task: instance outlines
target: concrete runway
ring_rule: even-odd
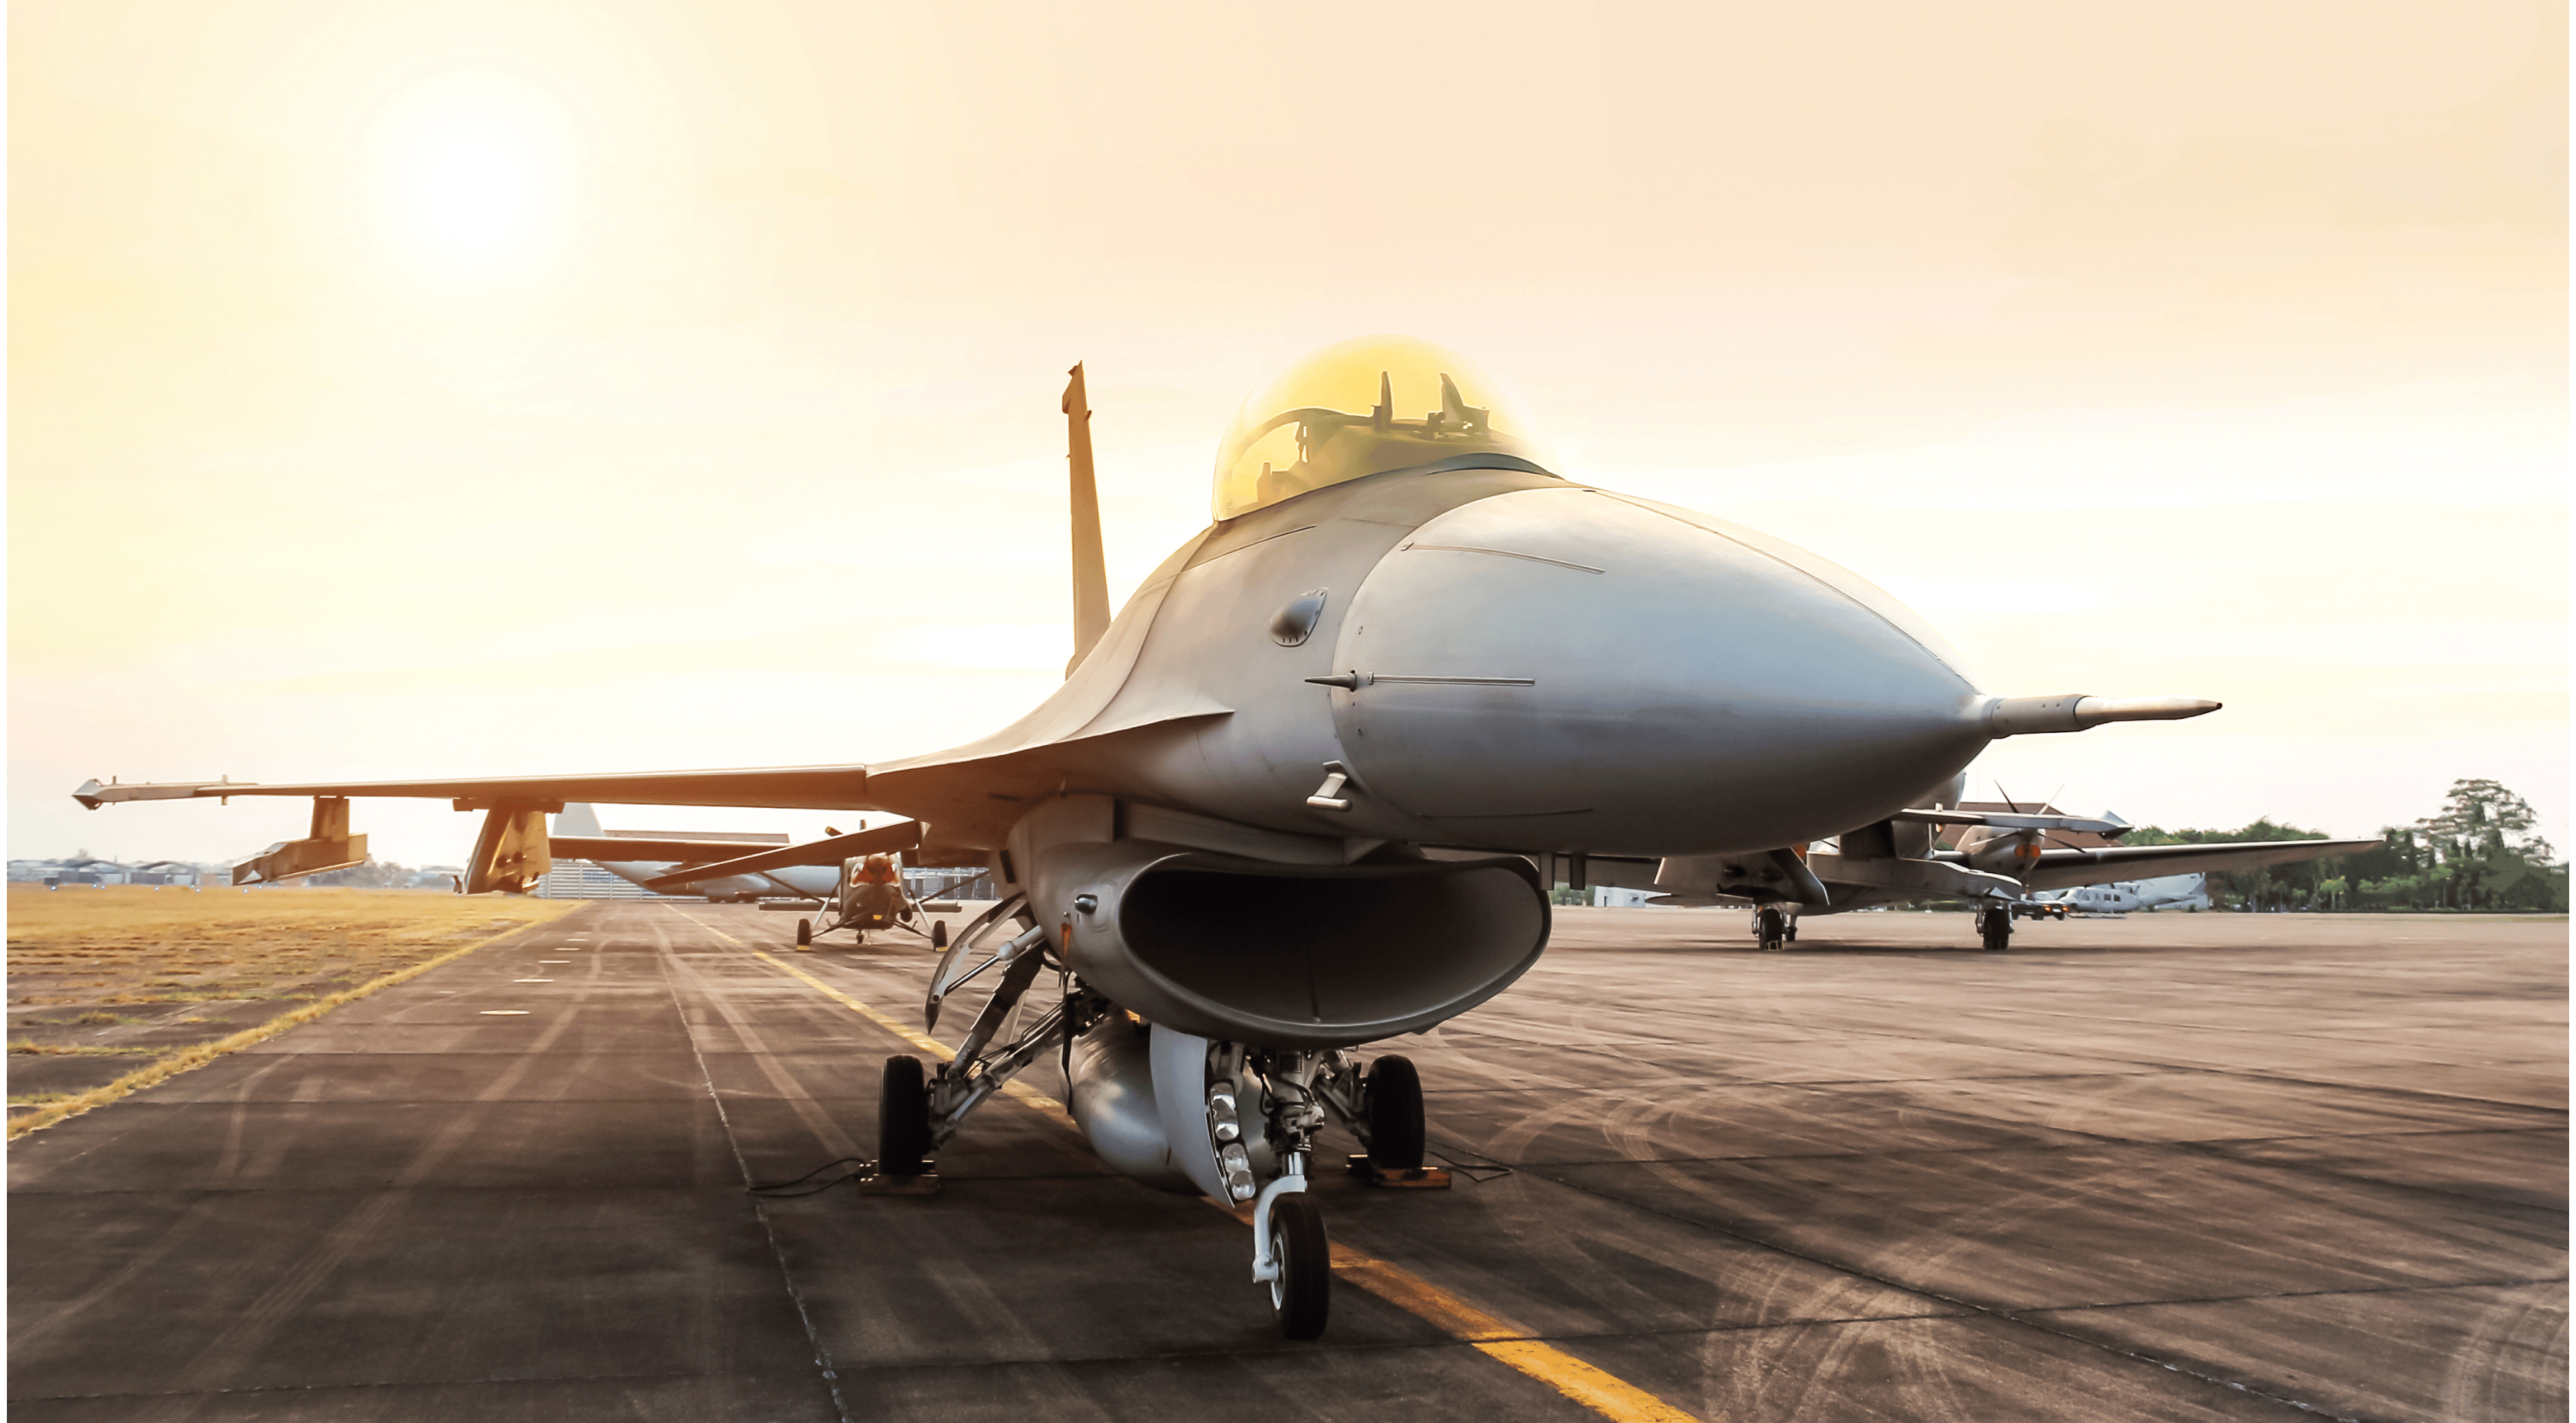
[[[906,1042],[841,999],[915,1027],[930,956],[898,945],[791,952],[792,917],[700,905],[604,902],[11,1147],[9,1409],[17,1420],[1060,1419],[1600,1419],[1841,1419],[2563,1418],[2567,1405],[2565,922],[2201,914],[2023,926],[2011,955],[1974,953],[1967,916],[1874,914],[1814,920],[1791,953],[1753,953],[1738,912],[1569,909],[1541,966],[1499,1001],[1401,1047],[1423,1067],[1435,1147],[1514,1171],[1440,1192],[1383,1192],[1328,1174],[1317,1189],[1337,1244],[1388,1264],[1345,1271],[1320,1344],[1281,1342],[1248,1271],[1249,1233],[1209,1203],[1156,1193],[1105,1172],[1054,1112],[1009,1098],[989,1104],[942,1156],[939,1196],[755,1200],[742,1187],[871,1151],[879,1065]]]

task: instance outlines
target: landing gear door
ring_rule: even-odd
[[[1209,1040],[1155,1024],[1150,1031],[1150,1051],[1155,1100],[1170,1159],[1198,1188],[1220,1203],[1232,1203],[1207,1122]]]

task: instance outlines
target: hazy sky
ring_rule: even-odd
[[[27,3],[10,5],[10,853],[233,858],[302,831],[303,802],[77,809],[66,793],[84,778],[257,780],[847,762],[923,752],[984,734],[1045,695],[1069,651],[1060,393],[1066,366],[1087,361],[1116,594],[1204,522],[1214,441],[1243,393],[1308,347],[1393,330],[1460,347],[1517,384],[1573,477],[1706,509],[1807,545],[1889,588],[1951,634],[1991,692],[2214,695],[2230,705],[2202,720],[2000,742],[1974,785],[2174,826],[2277,818],[2347,834],[2425,815],[2454,777],[2496,776],[2537,802],[2567,848],[2566,29],[2556,4],[1387,6],[683,4]],[[356,813],[380,858],[456,862],[475,823],[440,806],[367,802]],[[611,809],[609,825],[814,830],[824,816]]]

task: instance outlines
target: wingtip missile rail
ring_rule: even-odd
[[[92,778],[72,793],[74,798],[86,808],[94,810],[107,804],[128,801],[208,797],[221,797],[238,790],[244,793],[256,793],[255,783],[222,781],[210,782],[155,783],[120,784],[112,780],[104,785]]]

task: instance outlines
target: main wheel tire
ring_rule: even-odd
[[[1301,1191],[1277,1196],[1269,1213],[1270,1250],[1280,1269],[1277,1278],[1270,1282],[1271,1297],[1282,1336],[1292,1340],[1314,1340],[1323,1333],[1329,1316],[1331,1278],[1329,1240],[1319,1206]]]
[[[796,946],[800,949],[810,948],[812,941],[812,920],[805,918],[801,918],[797,921],[795,939]]]
[[[1418,1068],[1406,1057],[1391,1055],[1377,1058],[1368,1070],[1363,1083],[1370,1132],[1369,1159],[1378,1167],[1392,1172],[1421,1169],[1426,1141],[1425,1111]]]
[[[2008,951],[2013,922],[2008,912],[1989,911],[1983,920],[1982,935],[1983,947],[1987,952],[2000,953]]]
[[[930,939],[933,948],[944,950],[949,944],[948,924],[944,919],[933,922]]]
[[[923,1064],[917,1056],[901,1055],[886,1059],[879,1104],[877,1170],[880,1175],[919,1176],[927,1169],[926,1158],[931,1148],[928,1095]]]
[[[1756,934],[1759,947],[1765,951],[1777,951],[1783,948],[1785,943],[1785,919],[1777,909],[1764,908],[1756,914]]]

